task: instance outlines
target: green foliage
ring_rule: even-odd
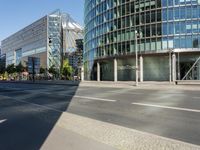
[[[40,74],[44,74],[45,73],[45,69],[41,67],[40,70]]]
[[[26,68],[22,65],[21,61],[16,67],[16,72],[19,73],[23,72],[25,69]]]
[[[0,74],[4,74],[6,70],[5,64],[4,63],[0,63]]]
[[[69,63],[68,59],[65,59],[63,62],[62,75],[65,76],[66,79],[70,79],[73,72],[73,68],[69,65]]]
[[[48,72],[49,70],[49,74],[50,73],[54,75],[58,74],[56,70],[55,65],[53,65],[49,68]]]
[[[6,69],[6,70],[8,74],[12,74],[16,72],[16,68],[15,68],[14,64],[10,64],[12,65],[8,65]]]

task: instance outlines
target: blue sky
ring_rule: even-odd
[[[59,9],[62,11],[69,13],[72,17],[72,18],[82,25],[83,25],[83,16],[84,0],[0,0],[0,41],[4,39],[14,33],[28,25],[42,17],[52,12],[57,9]]]

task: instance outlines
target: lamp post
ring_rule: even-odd
[[[138,49],[137,40],[137,33],[138,35],[137,30],[135,30],[135,57],[136,61],[135,70],[136,82],[136,86],[138,86],[138,52],[137,47]]]
[[[169,81],[171,84],[172,80],[172,64],[171,55],[173,51],[173,49],[169,49]]]

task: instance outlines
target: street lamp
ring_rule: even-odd
[[[173,49],[169,49],[169,81],[171,84],[172,80],[172,65],[171,54],[173,53]]]
[[[136,63],[135,68],[136,72],[135,70],[136,75],[135,73],[136,79],[136,86],[138,86],[138,52],[137,48],[138,48],[137,42],[137,38],[138,34],[136,29],[135,31],[135,53]]]

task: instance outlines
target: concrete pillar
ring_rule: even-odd
[[[200,80],[200,60],[197,64],[197,72],[198,70],[197,77],[198,75],[197,79]]]
[[[81,81],[84,81],[84,66],[82,66],[81,69]]]
[[[176,54],[173,54],[172,57],[172,81],[175,82],[176,80]]]
[[[117,82],[118,78],[117,69],[117,60],[118,59],[114,58],[114,82]]]
[[[171,84],[172,80],[172,67],[171,54],[171,50],[169,53],[169,81]]]
[[[140,82],[143,82],[143,58],[144,57],[140,56],[140,67],[139,65],[140,69]]]
[[[100,64],[101,63],[97,62],[97,80],[99,83],[100,79]]]

